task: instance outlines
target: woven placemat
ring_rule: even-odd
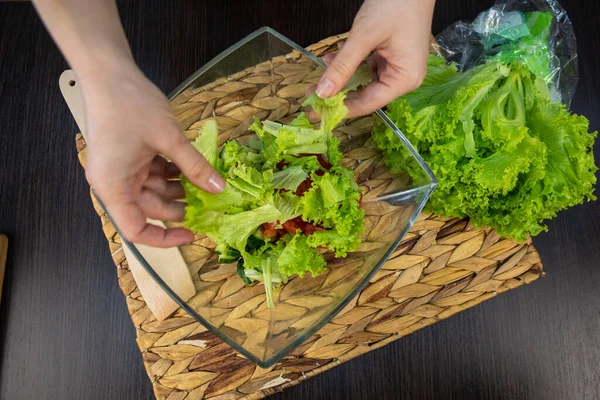
[[[117,269],[119,285],[125,295],[146,369],[158,399],[258,399],[291,386],[344,362],[482,302],[498,294],[533,281],[544,273],[539,255],[531,243],[517,243],[498,235],[492,229],[478,230],[466,219],[451,219],[423,213],[389,260],[357,297],[329,323],[276,365],[266,369],[258,367],[221,341],[181,309],[159,324],[147,307],[128,268],[118,234],[97,202],[92,196]],[[265,80],[265,66],[258,66],[198,89],[192,96],[179,96],[173,108],[188,137],[195,137],[199,122],[208,117],[217,118],[221,129],[220,142],[233,137],[243,137],[253,114],[263,118],[277,119],[297,113],[306,89],[319,78],[308,65],[288,56],[272,63]],[[396,178],[388,174],[377,151],[366,136],[363,147],[355,149],[345,163],[354,167],[363,192],[375,195],[397,184]],[[200,292],[199,277],[214,258],[204,238],[200,238],[182,252],[187,259]],[[224,292],[236,292],[235,272],[219,270],[214,263],[207,268],[213,278],[205,290],[213,295],[207,302],[226,299]],[[366,216],[369,240],[392,213],[376,210]],[[345,36],[339,35],[310,46],[309,50],[319,56],[337,49],[337,42]],[[366,124],[357,119],[339,129],[347,136],[363,134]],[[260,302],[251,303],[259,296],[235,302],[236,312],[247,307],[246,314],[260,308]],[[78,134],[76,142],[81,163],[85,167],[86,153],[84,139]],[[281,74],[281,79],[272,84],[273,73]],[[367,247],[378,243],[366,240]]]

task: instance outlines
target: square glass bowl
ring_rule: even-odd
[[[218,264],[214,250],[215,244],[205,236],[197,235],[195,243],[179,247],[195,284],[196,294],[188,299],[182,299],[158,275],[134,245],[122,239],[143,266],[186,312],[240,353],[262,367],[269,367],[291,352],[344,309],[373,300],[379,291],[376,285],[361,292],[380,269],[394,269],[393,262],[383,265],[389,258],[393,258],[397,246],[413,224],[437,183],[435,176],[407,140],[382,111],[378,110],[374,115],[346,121],[333,132],[340,139],[345,165],[352,168],[363,193],[362,207],[365,211],[365,230],[360,248],[345,258],[337,259],[329,257],[326,271],[317,277],[292,278],[276,292],[274,310],[266,307],[264,285],[260,282],[246,286],[236,273],[236,264]],[[232,137],[245,144],[251,135],[247,130],[254,117],[288,122],[300,113],[307,89],[317,83],[324,70],[324,63],[310,52],[269,28],[261,28],[219,55],[191,76],[169,95],[174,112],[187,136],[192,139],[206,120],[216,119],[219,130],[219,145]],[[406,146],[406,153],[423,173],[417,183],[407,175],[390,175],[370,137],[374,124],[386,124]],[[337,45],[321,42],[310,49],[318,55],[334,50]],[[310,355],[310,346],[304,345],[301,350]],[[349,341],[349,349],[356,345]]]

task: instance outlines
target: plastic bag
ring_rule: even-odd
[[[558,100],[569,106],[577,84],[578,76],[576,41],[571,22],[564,10],[556,0],[498,0],[493,7],[483,12],[472,22],[459,21],[451,25],[435,37],[440,53],[446,60],[456,63],[459,70],[463,71],[490,59],[506,62],[520,61],[534,73],[540,76],[547,82],[554,100]]]

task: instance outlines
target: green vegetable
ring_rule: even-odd
[[[273,221],[278,221],[282,214],[277,208],[270,204],[265,204],[263,206],[234,214],[227,214],[220,212],[205,210],[194,218],[195,219],[187,218],[184,222],[185,226],[194,231],[204,233],[217,243],[224,243],[231,247],[239,250],[245,248],[248,239],[262,224]]]
[[[313,129],[313,127],[309,120],[307,118],[304,112],[301,112],[298,117],[295,118],[290,124],[290,126]]]
[[[263,125],[257,118],[249,129],[256,133],[263,143],[263,152],[267,166],[272,166],[276,164],[286,156],[292,155],[309,154],[323,154],[327,153],[327,144],[328,132],[321,130],[289,125],[284,125],[266,120]]]
[[[529,34],[516,41],[509,41],[501,46],[499,51],[492,59],[499,62],[508,63],[519,62],[536,75],[541,77],[549,84],[554,74],[551,68],[551,57],[549,39],[550,30],[553,18],[552,11],[545,12],[533,11],[524,14],[526,24],[529,30]]]
[[[197,150],[202,154],[209,164],[215,167],[218,153],[218,132],[216,120],[208,120],[202,126],[200,134],[192,143]]]
[[[342,236],[336,229],[331,229],[333,230],[319,231],[314,233],[307,238],[307,242],[309,246],[314,247],[326,246],[331,250],[335,251],[335,257],[346,257],[348,252],[356,250],[360,244],[360,240],[358,234]]]
[[[218,194],[207,193],[193,185],[188,179],[182,177],[187,202],[184,226],[193,231],[205,234],[216,243],[220,262],[227,263],[237,262],[237,273],[247,285],[258,280],[264,283],[268,307],[274,307],[273,285],[286,284],[289,275],[303,276],[308,272],[314,277],[323,271],[326,263],[318,248],[322,247],[333,251],[338,258],[358,248],[363,227],[364,212],[359,205],[361,195],[352,170],[342,166],[342,154],[339,148],[340,142],[332,134],[332,129],[345,117],[347,110],[343,103],[347,91],[366,83],[370,77],[370,70],[363,67],[340,94],[324,101],[313,94],[311,103],[322,118],[320,129],[314,128],[303,113],[287,125],[276,122],[255,120],[249,129],[255,133],[245,147],[235,140],[226,141],[219,153],[217,146],[218,133],[216,124],[206,122],[194,145],[220,173],[227,183],[225,190]],[[270,229],[282,229],[285,222],[299,218],[305,223],[311,222],[317,226],[305,231],[314,232],[306,236],[300,228],[293,234],[262,235],[261,225],[269,223]],[[329,162],[321,164],[320,157]],[[309,190],[306,183],[309,179],[311,184]],[[303,191],[297,191],[304,184]]]
[[[265,192],[271,183],[272,177],[272,172],[263,174],[253,167],[249,167],[244,164],[239,163],[239,164],[231,168],[229,172],[229,176],[227,179],[227,183],[242,192],[253,197],[258,200],[262,198]]]
[[[326,99],[321,98],[314,92],[303,101],[303,106],[310,105],[313,109],[321,118],[321,129],[327,131],[332,131],[345,117],[348,112],[347,108],[344,104],[347,92],[355,90],[360,86],[362,86],[369,82],[372,73],[369,65],[363,64],[357,70],[343,89],[338,94]]]
[[[319,97],[314,93],[312,94],[304,101],[303,106],[311,106],[314,110],[317,113],[321,116],[323,129],[330,131],[342,121],[348,111],[347,107],[344,105],[345,93],[341,92],[340,93],[327,99],[323,99]]]
[[[554,216],[559,211],[594,198],[593,187],[596,181],[592,146],[597,133],[588,133],[589,122],[584,117],[572,114],[560,102],[552,102],[546,83],[521,64],[507,64],[491,61],[459,74],[454,65],[445,65],[443,58],[430,56],[427,76],[420,88],[392,102],[388,107],[387,113],[423,157],[439,179],[438,187],[431,197],[427,206],[430,211],[452,217],[470,217],[474,225],[494,227],[500,234],[522,241],[547,229],[543,221]],[[386,163],[393,172],[407,171],[414,179],[419,179],[423,172],[392,131],[381,124],[375,128],[374,139],[383,152]]]
[[[281,160],[287,163],[291,166],[300,166],[309,176],[313,172],[323,169],[321,165],[316,156],[294,157],[296,156],[286,156]]]
[[[265,198],[265,201],[268,202],[274,206],[280,211],[281,215],[279,219],[280,224],[296,217],[302,214],[301,207],[301,199],[292,192],[287,192],[277,191]]]
[[[284,189],[294,191],[298,188],[299,185],[309,177],[307,173],[303,169],[300,165],[295,165],[274,173],[273,176],[272,187],[278,189]]]
[[[220,253],[218,259],[219,263],[223,263],[227,264],[231,263],[236,262],[240,259],[241,255],[239,251],[235,249],[227,247],[226,250]]]
[[[186,201],[187,205],[186,209],[185,224],[191,225],[197,219],[202,219],[202,213],[205,211],[212,211],[234,213],[242,211],[248,208],[255,200],[252,196],[248,195],[232,186],[228,184],[223,192],[216,194],[206,192],[193,185],[187,178],[182,177],[181,181],[184,187],[186,194]]]
[[[244,264],[244,259],[240,258],[237,263],[237,272],[238,276],[242,279],[245,284],[248,285],[252,283],[252,279],[251,281],[246,275]]]
[[[338,233],[343,236],[361,233],[364,210],[359,208],[360,191],[351,171],[344,169],[337,173],[325,173],[322,177],[314,176],[312,188],[302,197],[303,219],[320,225],[326,228],[336,228]]]
[[[336,252],[336,257],[345,257],[349,251],[355,250],[360,244],[359,235],[363,230],[364,211],[359,207],[360,192],[351,171],[344,169],[337,174],[327,173],[320,177],[313,177],[313,184],[310,190],[302,197],[303,219],[325,227],[332,230],[315,232],[307,238],[308,244],[313,247],[326,246]]]
[[[229,175],[230,169],[238,163],[255,168],[260,166],[264,161],[264,156],[258,153],[256,149],[240,145],[235,139],[233,139],[228,141],[224,144],[220,154],[220,158],[217,161],[217,170],[224,175]]]
[[[279,255],[278,260],[278,266],[279,270],[287,275],[297,274],[302,278],[306,272],[310,272],[313,277],[318,275],[324,271],[324,267],[326,263],[322,255],[320,255],[317,249],[308,245],[306,236],[302,235],[301,233],[297,233],[289,239],[291,235],[287,235],[285,246]]]

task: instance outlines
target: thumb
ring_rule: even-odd
[[[338,93],[343,88],[362,62],[374,48],[376,44],[365,36],[355,36],[351,31],[350,35],[335,57],[329,64],[326,70],[322,76],[315,90],[318,96],[322,98],[328,98]]]
[[[177,132],[177,134],[169,135],[173,140],[165,140],[161,152],[171,160],[181,170],[182,174],[194,184],[202,189],[212,193],[219,193],[225,189],[225,182],[215,169],[210,165],[202,155],[185,137],[182,133]]]

